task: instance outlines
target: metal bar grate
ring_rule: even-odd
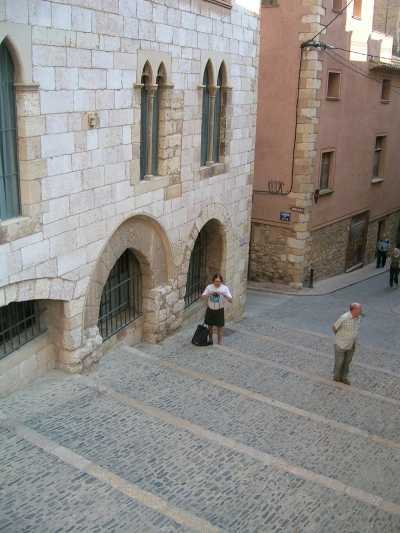
[[[28,342],[39,335],[44,331],[41,327],[40,320],[39,306],[37,301],[28,301],[26,302],[13,302],[6,306],[0,308],[0,359],[15,351]]]
[[[188,273],[185,298],[185,307],[188,307],[198,300],[203,292],[207,282],[207,234],[204,230],[200,232],[197,238],[191,255]]]
[[[103,341],[109,338],[133,321],[142,315],[142,286],[140,266],[134,254],[127,249],[118,260],[111,271],[102,293],[98,325]]]

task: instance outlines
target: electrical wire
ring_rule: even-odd
[[[333,50],[338,50],[364,56],[364,57],[373,58],[377,58],[380,60],[384,60],[393,61],[393,56],[389,57],[381,56],[377,56],[373,54],[362,52],[357,51],[336,46],[332,46],[332,48],[328,43],[327,45],[328,49]],[[398,62],[400,68],[400,58]]]
[[[363,71],[354,67],[351,63],[347,61],[342,57],[331,50],[326,50],[326,54],[334,60],[336,61],[346,68],[365,78],[375,82],[378,84],[382,84],[382,80],[371,76]],[[400,95],[400,86],[392,85],[391,86],[392,91]]]
[[[304,43],[305,44],[312,42],[331,26],[347,9],[353,2],[355,0],[349,0],[345,6],[336,14],[336,16],[332,18],[330,22],[326,25],[321,25],[323,26],[321,30],[311,38]]]

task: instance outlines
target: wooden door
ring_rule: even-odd
[[[359,265],[361,266],[364,262],[365,252],[367,237],[369,214],[366,212],[352,218],[350,227],[349,238],[346,261],[346,270],[350,269]]]

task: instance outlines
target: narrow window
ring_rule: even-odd
[[[340,11],[343,9],[343,0],[333,0],[333,8],[332,6],[333,11],[339,12]]]
[[[39,306],[37,301],[27,301],[25,302],[14,302],[0,308],[0,359],[16,350],[40,334],[43,330],[40,325],[39,312]]]
[[[328,75],[327,98],[332,99],[339,99],[340,97],[341,74],[337,72],[329,72]]]
[[[214,137],[213,162],[218,162],[220,159],[221,144],[222,116],[222,105],[224,78],[223,66],[222,64],[218,75],[217,84],[215,102],[215,114]]]
[[[19,198],[18,168],[17,151],[16,108],[14,84],[14,66],[10,53],[4,43],[0,47],[0,219],[8,219],[19,215],[20,211]]]
[[[142,86],[141,91],[141,113],[140,136],[140,179],[143,181],[148,173],[148,139],[149,119],[148,115],[149,109],[149,90],[152,80],[150,65],[147,62],[143,70],[141,82]]]
[[[331,174],[332,170],[333,156],[333,152],[324,152],[321,157],[320,180],[320,190],[322,191],[331,189],[330,188]]]
[[[382,81],[381,96],[381,100],[383,103],[387,103],[390,101],[391,91],[391,80],[385,79],[383,80]]]
[[[203,95],[202,114],[201,137],[201,166],[205,166],[207,164],[208,158],[210,138],[210,64],[207,64],[204,72],[203,81]]]
[[[98,323],[98,327],[103,340],[109,338],[142,314],[142,280],[139,262],[131,251],[126,250],[117,261],[112,269],[102,292]]]
[[[362,0],[354,0],[353,7],[353,17],[359,19],[361,19],[362,13]]]
[[[383,179],[384,173],[384,161],[386,141],[386,136],[377,136],[376,140],[374,152],[373,167],[373,179]]]

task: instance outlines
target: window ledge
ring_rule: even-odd
[[[323,189],[319,191],[319,196],[327,196],[332,194],[335,192],[331,189]]]
[[[169,183],[169,176],[146,176],[146,178],[135,183],[134,188],[135,194],[138,195],[153,191],[159,189],[166,187]]]
[[[326,100],[331,101],[340,101],[341,98],[339,97],[332,96],[328,96],[327,95]]]
[[[375,177],[371,179],[371,183],[374,184],[382,183],[384,180],[384,178],[382,177]]]
[[[205,179],[210,178],[214,176],[226,173],[228,170],[227,165],[224,163],[213,163],[213,164],[205,166],[200,167],[199,174],[201,179]]]
[[[0,244],[14,241],[20,238],[28,236],[39,231],[40,231],[40,224],[39,220],[31,217],[19,216],[21,217],[17,217],[5,220],[0,220]]]
[[[381,99],[381,103],[384,104],[389,104],[391,101],[392,100],[386,99]]]

